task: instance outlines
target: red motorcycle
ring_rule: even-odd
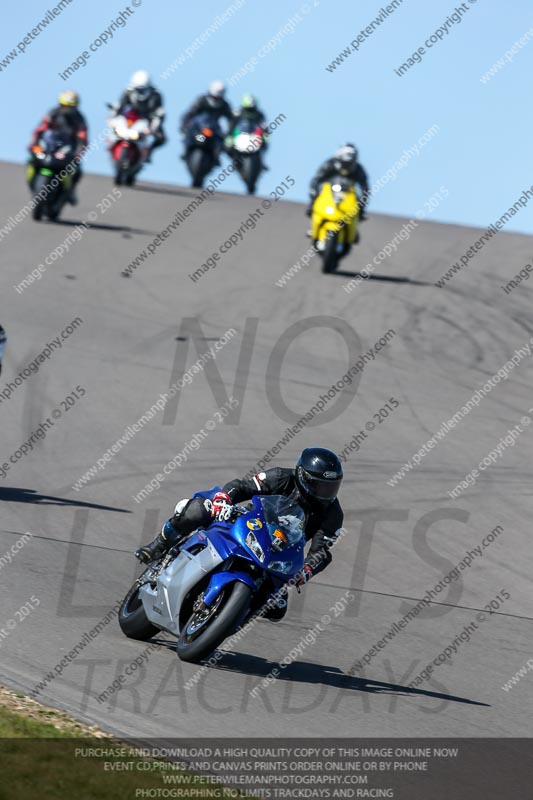
[[[136,110],[131,107],[126,107],[122,113],[110,119],[108,125],[112,133],[109,139],[110,143],[109,148],[113,162],[115,175],[115,185],[133,186],[137,175],[142,168],[150,152],[153,142],[153,138],[148,120],[142,118]],[[110,105],[109,107],[116,111],[116,107]]]

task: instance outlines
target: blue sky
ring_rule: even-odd
[[[284,112],[287,121],[273,134],[267,160],[271,170],[262,178],[258,191],[265,194],[290,173],[296,184],[285,197],[295,200],[306,199],[309,180],[318,164],[346,140],[355,142],[372,181],[377,181],[430,126],[439,125],[438,135],[371,201],[370,210],[411,217],[443,185],[450,192],[431,215],[433,219],[483,227],[501,216],[533,182],[531,77],[533,73],[533,11],[527,0],[514,0],[503,8],[494,0],[468,0],[462,19],[401,78],[393,72],[461,5],[447,0],[406,0],[332,73],[325,68],[378,14],[386,1],[355,4],[350,0],[273,1],[233,0],[240,7],[166,80],[159,76],[231,5],[232,0],[205,0],[200,3],[178,3],[174,0],[143,0],[109,42],[98,49],[67,83],[58,75],[105,30],[127,5],[119,2],[74,0],[13,60],[0,71],[0,82],[6,115],[0,136],[0,159],[22,161],[31,130],[62,88],[79,90],[93,136],[106,125],[105,101],[116,100],[134,69],[149,69],[166,102],[169,143],[157,153],[142,178],[170,183],[188,184],[177,134],[178,119],[187,106],[215,78],[228,79],[255,55],[258,62],[251,72],[227,93],[233,105],[249,90],[259,97],[269,120]],[[0,62],[55,5],[33,1],[12,5],[2,24]],[[479,78],[531,29],[532,37],[486,85]],[[533,200],[508,223],[505,229],[533,233]],[[91,155],[86,170],[110,175],[109,155],[103,150]],[[226,190],[243,192],[240,180],[234,176],[225,182]],[[278,33],[278,40],[269,53],[257,54]]]

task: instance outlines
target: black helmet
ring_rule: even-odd
[[[301,454],[296,465],[295,476],[296,485],[302,496],[310,501],[317,501],[321,504],[328,505],[336,499],[343,477],[342,465],[337,455],[328,449],[317,447],[312,447],[304,450]]]

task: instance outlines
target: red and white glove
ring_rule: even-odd
[[[233,515],[235,509],[230,497],[226,492],[220,491],[213,496],[212,503],[211,516],[218,521],[229,521]]]
[[[312,568],[309,565],[305,565],[303,569],[296,579],[295,586],[298,588],[306,584],[313,576]]]

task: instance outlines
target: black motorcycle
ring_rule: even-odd
[[[219,154],[221,150],[223,137],[218,121],[214,115],[207,113],[203,113],[194,117],[190,122],[185,133],[185,160],[192,179],[192,187],[201,189],[205,178],[217,163]]]
[[[49,130],[42,133],[37,142],[31,149],[31,157],[27,171],[28,182],[34,198],[35,204],[32,211],[33,219],[39,221],[45,216],[52,221],[57,220],[64,205],[67,201],[71,190],[73,169],[66,170],[67,165],[71,162],[74,155],[74,146],[60,131]]]

